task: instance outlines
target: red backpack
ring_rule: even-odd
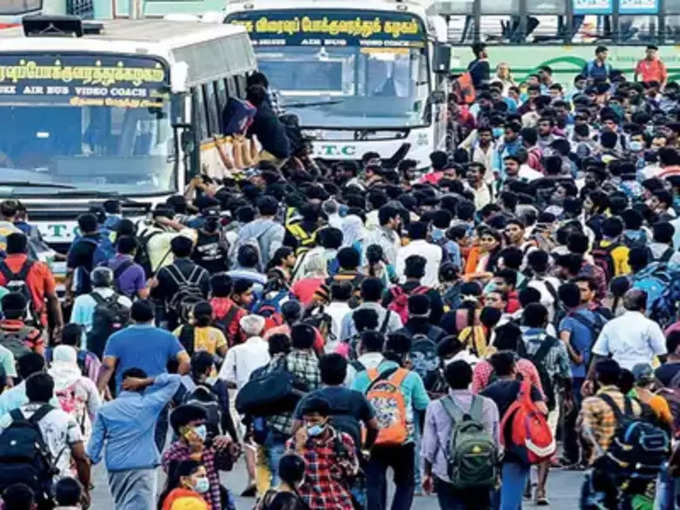
[[[545,416],[539,411],[531,398],[531,382],[526,378],[522,381],[517,400],[511,404],[501,421],[501,441],[506,449],[513,452],[529,464],[537,464],[550,458],[556,450],[556,443]],[[512,444],[506,445],[507,440]]]
[[[410,296],[424,294],[429,291],[429,288],[424,286],[419,286],[415,288],[409,293],[405,292],[401,286],[398,285],[391,288],[390,292],[392,299],[387,308],[400,316],[403,325],[407,322],[409,316],[408,307],[408,299]]]

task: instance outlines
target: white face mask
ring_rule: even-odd
[[[443,362],[445,367],[449,365],[455,361],[456,361],[455,356],[453,357],[448,359],[444,359]]]

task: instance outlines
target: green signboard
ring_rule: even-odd
[[[249,34],[253,45],[330,46],[350,46],[421,47],[425,45],[426,35],[422,22],[414,15],[407,13],[396,13],[377,11],[365,11],[334,9],[315,9],[307,13],[299,10],[292,10],[245,11],[232,14],[227,17],[227,22],[244,26]]]
[[[146,108],[160,106],[167,95],[168,70],[161,62],[153,58],[106,55],[40,54],[1,54],[0,59],[0,104],[37,103],[49,102],[75,106],[111,106],[131,108]]]

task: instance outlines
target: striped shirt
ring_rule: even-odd
[[[599,395],[605,393],[610,396],[623,412],[624,406],[624,396],[617,386],[613,385],[603,386],[596,394],[583,400],[581,410],[581,415],[579,420],[582,424],[582,430],[587,433],[591,433],[593,438],[597,443],[603,452],[607,450],[614,436],[616,430],[617,422],[614,412],[611,408]],[[636,401],[632,399],[632,405],[633,413],[638,417],[641,413],[641,405]],[[594,448],[590,460],[591,465],[601,454]]]

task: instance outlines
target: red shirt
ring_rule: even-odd
[[[240,327],[240,320],[248,313],[244,309],[239,307],[229,298],[213,298],[209,301],[213,309],[213,320],[222,320],[235,305],[238,308],[233,319],[226,327],[226,331],[223,331],[227,339],[229,347],[241,343],[245,341],[245,336]]]
[[[26,284],[31,294],[34,308],[40,316],[43,326],[47,326],[47,311],[45,303],[46,294],[53,294],[57,291],[54,277],[47,265],[38,261],[33,261],[33,264],[28,273],[26,279]],[[10,270],[14,273],[19,273],[27,258],[27,254],[12,254],[7,256],[4,260]],[[0,285],[5,286],[7,282],[4,276],[0,272]]]
[[[512,314],[518,311],[521,307],[518,297],[518,291],[514,290],[509,292],[507,296],[507,302],[506,313]]]
[[[291,291],[300,302],[302,305],[307,306],[314,300],[315,294],[318,291],[325,280],[324,278],[306,278],[298,281],[292,286]]]
[[[479,393],[488,385],[489,379],[494,370],[490,362],[485,359],[476,364],[473,370],[473,378],[471,388],[471,392],[475,394]],[[539,375],[537,370],[532,362],[523,358],[517,360],[516,366],[519,373],[525,378],[529,379],[531,383],[539,389],[543,395],[543,390]]]
[[[657,81],[661,84],[667,79],[667,71],[665,66],[661,60],[657,58],[651,60],[643,59],[638,62],[634,72],[642,76],[641,77],[643,82]]]

